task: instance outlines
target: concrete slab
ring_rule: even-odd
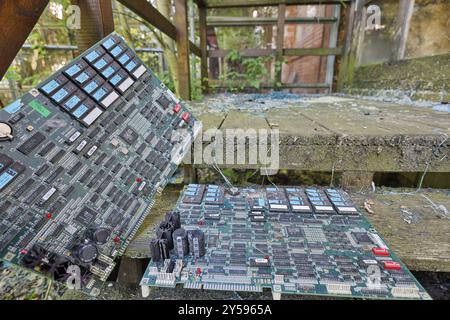
[[[204,128],[219,127],[223,129],[235,128],[248,129],[272,128],[280,130],[280,169],[312,170],[317,171],[343,171],[396,172],[423,172],[426,167],[429,172],[450,172],[450,145],[447,139],[450,134],[450,113],[435,111],[429,108],[393,103],[388,103],[350,96],[344,97],[331,95],[323,96],[301,96],[290,94],[273,93],[275,94],[244,94],[207,96],[203,101],[192,105],[193,111],[205,119]],[[255,165],[241,165],[231,164],[227,167],[240,168],[255,168]]]

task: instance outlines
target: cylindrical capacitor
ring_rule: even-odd
[[[174,229],[172,224],[166,221],[162,221],[159,226],[156,233],[158,238],[162,239],[166,239],[168,243],[169,249],[169,250],[173,249],[173,243],[172,234]]]
[[[180,213],[178,212],[167,212],[165,216],[165,221],[170,222],[173,226],[175,231],[181,227],[181,222]]]
[[[96,246],[92,243],[88,242],[84,242],[86,243],[81,243],[76,245],[72,250],[74,256],[82,263],[90,263],[94,261],[97,258],[98,254],[98,250]]]
[[[188,254],[189,250],[189,245],[186,231],[182,228],[179,228],[173,232],[173,240],[174,246],[177,256],[181,258]]]
[[[158,243],[160,254],[160,255],[163,260],[171,258],[170,257],[170,252],[169,254],[170,249],[169,247],[168,240],[166,239],[159,239]]]
[[[205,243],[205,236],[203,231],[201,230],[192,230],[188,232],[189,250],[196,258],[204,256],[206,252]]]
[[[110,230],[106,228],[102,227],[98,227],[96,228],[92,228],[87,231],[87,234],[90,239],[95,243],[98,245],[101,245],[106,243],[110,234]]]
[[[159,261],[161,260],[161,256],[159,246],[159,239],[152,239],[150,242],[150,256],[152,261]]]

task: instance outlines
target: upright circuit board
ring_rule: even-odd
[[[150,262],[141,281],[143,292],[146,286],[173,287],[182,283],[183,288],[259,292],[269,287],[275,295],[287,294],[325,295],[366,298],[389,299],[431,299],[428,294],[378,234],[344,191],[335,189],[305,188],[294,187],[242,188],[232,196],[222,186],[208,185],[189,185],[181,195],[175,210],[180,214],[181,226],[188,234],[194,230],[202,230],[205,237],[205,254],[201,256],[190,252],[182,256],[178,254],[177,239],[173,238],[174,248],[168,258]]]
[[[20,99],[0,111],[0,258],[39,271],[51,274],[55,279],[64,280],[68,277],[66,271],[69,264],[81,267],[82,289],[95,295],[114,267],[114,258],[122,254],[153,204],[154,195],[162,190],[183,158],[198,130],[194,128],[194,119],[178,99],[144,64],[117,34],[113,33],[74,60]],[[180,133],[173,135],[176,129],[183,129]]]

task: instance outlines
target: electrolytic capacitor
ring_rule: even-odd
[[[173,226],[174,230],[181,228],[181,222],[180,213],[178,212],[167,212],[165,216],[165,221],[170,222]]]
[[[170,257],[170,252],[169,254],[170,249],[169,247],[168,240],[166,239],[159,239],[158,243],[159,247],[160,255],[162,260],[169,259]]]
[[[150,242],[150,256],[152,261],[159,261],[161,260],[161,256],[159,246],[159,239],[152,239]]]
[[[173,226],[170,222],[164,221],[162,221],[159,226],[156,232],[158,238],[161,239],[166,239],[168,243],[169,249],[169,250],[173,249],[173,243],[172,234],[174,230]]]

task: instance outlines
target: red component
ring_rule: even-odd
[[[27,254],[28,252],[28,250],[24,249],[23,248],[20,252],[20,254]]]
[[[113,241],[116,243],[119,243],[121,240],[119,236],[116,236]]]
[[[400,263],[392,261],[385,261],[384,264],[384,268],[390,270],[400,270],[401,268],[401,267]]]
[[[269,256],[267,254],[265,257],[266,260],[269,260]]]
[[[197,268],[196,270],[196,274],[199,275],[202,273],[201,268]]]
[[[181,109],[181,105],[180,104],[176,104],[173,109],[173,110],[174,113],[178,113]]]
[[[51,213],[47,213],[46,216],[49,220],[50,219],[52,218],[52,214]]]
[[[136,182],[138,183],[142,183],[140,182],[144,181],[140,178],[136,178]]]
[[[188,112],[185,112],[182,116],[182,120],[186,122],[188,122],[190,115]]]
[[[373,248],[372,251],[374,255],[379,256],[390,256],[390,254],[388,250],[384,248]]]
[[[200,226],[205,224],[205,221],[201,220],[199,220],[198,222],[198,226],[199,224]]]

